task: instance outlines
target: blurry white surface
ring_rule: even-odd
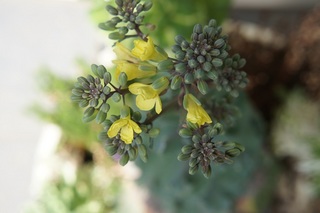
[[[42,66],[46,66],[60,74],[69,76],[74,75],[77,71],[74,59],[78,57],[86,59],[86,61],[95,63],[96,54],[104,41],[97,27],[91,22],[88,15],[89,7],[89,1],[30,0],[0,0],[0,96],[1,100],[0,111],[0,172],[0,212],[7,213],[13,213],[20,212],[24,204],[30,196],[30,190],[31,173],[36,148],[42,129],[42,123],[31,115],[26,113],[26,109],[35,101],[39,101],[40,93],[37,89],[35,80],[35,73]]]

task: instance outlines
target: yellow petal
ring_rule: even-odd
[[[130,144],[132,143],[134,134],[133,131],[132,127],[128,124],[124,126],[121,129],[120,136],[121,140],[125,142],[126,144]]]
[[[114,51],[116,54],[118,59],[127,60],[135,63],[138,62],[137,57],[136,59],[134,55],[132,55],[132,54],[126,47],[119,42],[117,42],[115,48],[114,47]]]
[[[139,133],[143,132],[142,131],[138,124],[131,120],[129,120],[129,125],[133,128],[134,132]]]
[[[155,99],[143,99],[145,98],[141,95],[138,95],[136,98],[136,103],[137,107],[141,110],[147,111],[151,110],[154,106],[156,101]]]
[[[160,98],[159,95],[156,99],[155,108],[156,113],[159,114],[161,113],[162,109],[162,103]]]
[[[123,126],[124,126],[129,122],[125,119],[120,119],[116,121],[110,126],[110,127],[107,133],[108,137],[111,138],[115,137]]]
[[[141,88],[145,87],[147,85],[140,83],[134,83],[130,85],[129,86],[128,88],[131,93],[137,95],[141,94]]]

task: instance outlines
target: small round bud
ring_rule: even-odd
[[[127,84],[127,80],[128,78],[126,74],[127,73],[121,72],[118,79],[120,86],[125,86]]]
[[[152,128],[148,133],[151,138],[155,138],[159,135],[160,131],[158,128]]]
[[[99,125],[100,124],[105,121],[106,117],[107,114],[104,112],[100,110],[97,115],[96,117],[96,121]]]
[[[112,6],[111,5],[107,5],[106,8],[107,11],[112,15],[118,15],[118,10]]]
[[[190,130],[185,128],[179,130],[179,135],[184,138],[190,138],[193,134],[194,133]]]
[[[175,90],[181,87],[182,79],[180,76],[176,75],[176,77],[175,75],[171,81],[171,82],[170,86],[172,90]]]
[[[211,62],[214,67],[221,67],[223,65],[223,61],[219,58],[214,58]]]
[[[123,154],[119,161],[119,164],[123,166],[124,166],[128,163],[129,159],[129,155],[127,152]]]
[[[197,80],[197,87],[201,94],[206,95],[209,90],[208,84],[204,81],[203,80],[199,80],[198,82]]]
[[[118,93],[114,93],[112,96],[113,101],[115,102],[119,102],[121,99],[121,95]]]

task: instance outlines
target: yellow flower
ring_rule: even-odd
[[[107,133],[108,135],[108,137],[112,138],[116,136],[119,132],[120,130],[120,136],[121,140],[125,142],[127,144],[131,144],[133,140],[134,136],[134,132],[137,133],[141,133],[142,130],[141,129],[138,125],[138,124],[131,120],[130,117],[131,116],[128,116],[124,118],[121,118],[113,123],[110,127]]]
[[[137,95],[136,100],[136,104],[139,109],[146,111],[148,111],[155,107],[156,114],[160,114],[162,110],[162,103],[159,94],[165,90],[168,86],[169,85],[169,81],[167,78],[163,77],[154,82],[152,85],[148,85],[140,83],[134,83],[129,86],[129,91],[133,94]]]
[[[156,74],[156,71],[143,71],[139,70],[139,65],[125,60],[114,60],[113,63],[116,64],[116,68],[115,75],[116,79],[118,79],[121,72],[124,72],[127,76],[127,80],[131,80],[137,78],[143,78],[152,76]]]
[[[117,42],[115,46],[114,51],[118,59],[123,60],[129,61],[133,63],[138,63],[138,59],[123,45],[121,43]]]
[[[159,61],[165,60],[167,57],[158,52],[155,48],[155,46],[151,38],[149,36],[147,42],[142,40],[135,40],[134,43],[134,47],[131,52],[134,56],[138,57],[142,61],[150,60]]]
[[[200,126],[205,124],[206,123],[212,123],[212,121],[211,119],[205,110],[201,107],[201,103],[191,94],[186,94],[184,97],[184,106],[187,111],[188,111],[187,116],[187,121],[198,124]]]

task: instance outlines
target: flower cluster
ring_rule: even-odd
[[[153,121],[169,109],[180,109],[183,117],[179,134],[183,138],[187,139],[188,144],[183,147],[178,160],[189,160],[189,173],[194,174],[200,168],[205,177],[210,177],[212,163],[218,163],[231,162],[231,159],[245,150],[241,145],[233,142],[224,142],[218,141],[217,137],[221,132],[222,125],[218,123],[233,116],[235,111],[231,100],[237,96],[239,89],[245,87],[248,81],[245,72],[239,70],[245,65],[245,61],[238,54],[229,57],[230,46],[227,41],[227,36],[221,34],[222,29],[213,19],[204,28],[199,24],[195,25],[190,42],[181,36],[175,36],[176,45],[172,48],[174,57],[170,58],[165,51],[154,43],[153,39],[142,31],[140,27],[144,26],[142,12],[147,11],[151,8],[152,3],[138,0],[116,0],[117,7],[107,6],[107,11],[114,16],[110,21],[100,24],[100,27],[111,32],[109,38],[116,40],[114,47],[116,58],[113,62],[115,66],[114,72],[110,72],[102,65],[92,65],[91,69],[93,74],[86,77],[79,77],[72,91],[71,99],[79,104],[79,106],[85,108],[83,120],[87,122],[95,120],[104,127],[98,138],[105,143],[106,150],[111,156],[117,155],[122,166],[138,157],[147,162],[148,154],[148,149],[161,130],[153,126]],[[220,92],[223,101],[228,99],[228,103],[221,104],[212,94]],[[122,40],[129,40],[134,48],[129,49],[123,44]],[[130,31],[134,33],[129,35]]]

